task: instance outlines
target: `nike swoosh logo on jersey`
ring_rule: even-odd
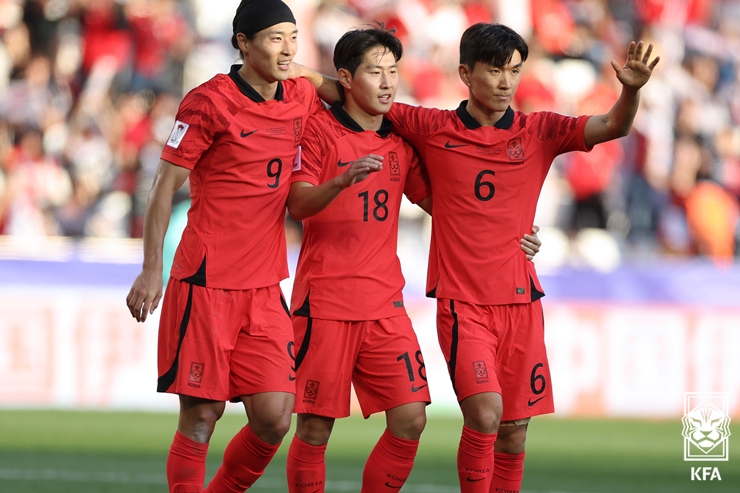
[[[245,133],[243,129],[240,134],[241,137],[244,138],[245,138],[253,134],[259,130],[254,130],[250,132]]]
[[[338,167],[345,167],[351,164],[353,162],[342,162],[340,158],[337,163]]]
[[[395,489],[399,489],[404,485],[399,485],[397,486],[389,484],[389,482],[386,482],[385,485],[386,487]]]
[[[485,479],[485,477],[477,478],[472,478],[469,476],[465,479],[469,482],[477,482],[481,481]]]
[[[528,400],[528,406],[531,407],[535,405],[538,402],[546,397],[547,396],[543,396],[533,401],[531,400],[532,399]]]
[[[289,381],[295,381],[296,379],[297,378],[291,375],[289,375]]]
[[[445,143],[445,148],[450,149],[462,147],[470,145],[468,144],[451,144],[449,140]]]
[[[417,392],[426,387],[428,385],[426,384],[419,387],[415,387],[413,383],[411,386],[411,391],[413,392]]]

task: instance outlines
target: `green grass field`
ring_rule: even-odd
[[[39,411],[0,411],[0,492],[27,493],[35,492],[80,493],[167,492],[164,470],[166,455],[178,418],[171,414]],[[740,492],[740,426],[732,426],[729,462],[684,462],[680,421],[574,420],[538,418],[530,425],[523,492],[596,493],[648,492],[653,493],[710,492]],[[403,492],[452,493],[456,491],[455,457],[461,424],[459,419],[432,417],[421,440],[415,467]],[[327,492],[358,492],[364,461],[384,426],[382,416],[365,421],[358,417],[338,421],[327,451]],[[209,451],[208,476],[212,476],[219,464],[223,449],[230,438],[243,424],[244,418],[238,414],[227,413],[218,425]],[[284,475],[285,456],[289,440],[286,440],[265,474],[250,491],[267,493],[287,490]],[[722,480],[710,482],[691,481],[691,466],[718,466]]]

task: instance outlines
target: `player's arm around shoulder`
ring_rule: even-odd
[[[148,197],[145,214],[144,225],[144,258],[141,272],[134,281],[126,300],[131,314],[138,322],[144,322],[148,314],[153,313],[157,307],[162,296],[163,288],[162,272],[163,268],[162,251],[165,236],[170,218],[174,193],[180,188],[189,175],[190,170],[161,159]]]
[[[382,170],[383,156],[370,154],[353,161],[346,171],[318,185],[298,179],[292,182],[288,200],[288,211],[295,220],[300,221],[322,211],[345,189],[367,178],[368,174]]]
[[[622,85],[622,91],[619,98],[607,114],[591,116],[585,127],[585,143],[588,149],[597,144],[625,136],[630,132],[639,104],[639,91],[649,80],[661,57],[655,57],[651,63],[650,58],[653,48],[651,43],[643,53],[643,41],[636,43],[634,41],[629,44],[627,60],[622,67],[618,62],[612,60],[611,64],[615,71],[616,76]]]

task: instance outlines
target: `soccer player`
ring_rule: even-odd
[[[522,65],[527,60],[528,48],[523,38],[505,25],[479,23],[467,29],[461,38],[459,76],[468,88],[468,98],[454,112],[395,104],[390,114],[395,130],[415,145],[427,167],[433,196],[434,210],[427,285],[428,296],[437,298],[437,324],[439,340],[465,421],[458,451],[458,474],[462,492],[518,492],[521,486],[527,425],[532,416],[553,412],[553,396],[544,341],[544,322],[540,298],[544,295],[533,266],[518,248],[520,236],[531,229],[539,194],[554,157],[569,151],[589,151],[594,145],[628,135],[639,104],[639,90],[648,80],[660,57],[650,61],[652,45],[644,49],[642,42],[630,43],[625,65],[611,62],[622,88],[621,95],[606,115],[570,117],[550,112],[536,112],[528,115],[512,110],[510,104],[519,83]]]
[[[228,444],[222,465],[206,490],[210,493],[243,492],[260,477],[290,427],[295,395],[291,353],[293,330],[289,311],[278,283],[288,275],[284,221],[292,167],[308,116],[323,108],[314,88],[304,79],[287,80],[297,45],[295,20],[289,7],[279,0],[241,1],[233,20],[232,46],[240,51],[244,64],[233,66],[229,74],[220,74],[191,91],[181,102],[173,131],[164,147],[148,201],[145,219],[143,268],[127,296],[127,305],[137,321],[143,322],[156,308],[162,295],[162,246],[169,219],[173,194],[189,177],[192,203],[165,294],[159,332],[158,391],[179,394],[180,410],[178,426],[167,460],[167,476],[170,493],[202,492],[208,443],[227,400],[243,403],[249,422]]]
[[[297,431],[290,445],[287,466],[288,487],[291,493],[323,493],[325,485],[325,451],[335,419],[349,416],[351,388],[353,382],[364,416],[385,411],[387,427],[369,457],[363,473],[362,492],[396,491],[403,486],[413,466],[419,439],[426,422],[425,407],[430,400],[422,354],[403,302],[404,281],[396,252],[401,195],[430,212],[431,198],[418,158],[409,144],[392,132],[391,123],[383,117],[392,105],[398,85],[397,62],[402,56],[402,44],[391,32],[382,28],[350,31],[337,42],[333,58],[346,101],[314,116],[304,131],[300,168],[293,173],[287,209],[296,220],[303,220],[304,233],[291,302],[296,344],[295,354]]]
[[[537,112],[527,115],[510,108],[528,52],[527,43],[514,31],[504,25],[479,23],[467,29],[461,38],[459,76],[468,88],[469,97],[454,112],[395,104],[388,115],[396,131],[415,145],[425,163],[431,185],[434,213],[427,285],[428,296],[438,298],[437,333],[464,419],[457,461],[461,492],[518,493],[521,487],[527,426],[531,417],[553,411],[552,389],[544,341],[544,321],[540,299],[544,295],[533,265],[517,248],[521,234],[531,229],[539,194],[554,157],[567,151],[589,151],[594,145],[628,135],[639,104],[639,90],[649,79],[660,57],[650,60],[652,44],[645,49],[642,42],[629,44],[626,64],[611,63],[622,86],[621,95],[606,115],[571,117],[549,112]],[[322,76],[312,73],[307,75],[317,87],[331,89]],[[319,91],[326,100],[333,95]]]

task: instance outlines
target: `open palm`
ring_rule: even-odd
[[[648,82],[653,70],[660,60],[660,56],[656,57],[649,64],[649,60],[653,49],[653,45],[649,44],[643,55],[643,41],[636,43],[632,41],[629,46],[627,59],[623,67],[613,60],[611,64],[615,71],[619,81],[625,86],[639,89]]]

